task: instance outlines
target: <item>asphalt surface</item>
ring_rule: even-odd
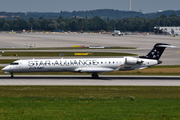
[[[1,37],[0,42],[0,48],[18,48],[35,47],[73,47],[73,45],[83,45],[87,46],[94,45],[99,45],[107,47],[113,46],[132,47],[144,48],[148,48],[152,47],[155,43],[168,43],[173,45],[180,46],[180,42],[179,41],[180,37],[161,36],[159,35],[150,35],[146,36],[140,35],[130,35],[118,36],[114,36],[106,34],[64,34],[66,33],[58,34],[47,34],[41,33],[33,34],[29,33],[21,34],[11,34],[1,33],[0,36]]]
[[[160,59],[163,61],[162,65],[180,65],[179,59],[180,57],[180,37],[175,37],[156,35],[149,35],[145,36],[141,35],[131,35],[117,36],[113,36],[106,34],[76,34],[78,33],[67,34],[63,33],[59,34],[42,34],[44,33],[32,34],[28,33],[22,34],[16,34],[0,33],[0,49],[7,48],[22,48],[37,47],[35,48],[42,47],[73,47],[73,45],[82,45],[89,46],[98,45],[106,47],[116,46],[119,47],[135,47],[139,49],[89,49],[83,50],[85,49],[79,50],[39,50],[37,51],[48,51],[69,52],[105,52],[130,53],[139,54],[140,56],[145,55],[149,52],[156,43],[167,43],[177,47],[175,48],[167,48]],[[45,58],[53,58],[57,59],[62,57],[18,57],[13,56],[15,57],[0,57],[0,59],[25,59],[40,58],[44,59]],[[18,51],[30,51],[28,50],[17,50]],[[9,50],[1,50],[5,52]],[[63,57],[66,58],[73,58],[71,57]],[[14,52],[15,50],[11,50],[12,51]],[[34,50],[35,53],[37,50]]]
[[[11,75],[1,75],[0,78],[0,85],[55,85],[53,86],[60,85],[76,85],[89,86],[93,85],[100,86],[180,86],[180,76],[126,76],[102,75],[97,79],[94,79],[92,78],[88,75],[45,75],[47,76],[41,75],[15,75],[14,79],[9,76]]]

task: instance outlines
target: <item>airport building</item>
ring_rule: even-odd
[[[180,27],[154,27],[155,33],[164,33],[172,35],[175,34],[180,34]]]

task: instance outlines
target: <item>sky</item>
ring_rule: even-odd
[[[11,12],[51,12],[70,11],[68,12],[77,11],[95,10],[98,9],[111,9],[128,11],[129,9],[129,2],[130,0],[0,0],[0,11]],[[149,13],[156,12],[159,10],[180,10],[180,0],[131,0],[131,7],[132,11],[136,11],[138,12],[140,11],[144,13]]]

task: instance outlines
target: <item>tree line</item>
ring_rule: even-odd
[[[175,11],[173,10],[160,11],[155,13],[142,13],[142,11],[123,11],[111,9],[98,9],[96,10],[78,11],[74,11],[70,12],[66,11],[54,12],[25,12],[27,13],[19,12],[0,12],[0,17],[4,17],[7,20],[16,20],[16,18],[17,16],[22,19],[24,19],[28,21],[30,17],[32,17],[36,20],[38,20],[40,16],[44,18],[45,19],[56,19],[60,16],[62,16],[64,18],[72,18],[73,16],[77,16],[83,18],[87,18],[89,19],[94,17],[95,16],[100,16],[100,18],[105,19],[106,19],[108,15],[110,21],[111,20],[126,18],[133,18],[137,16],[141,18],[154,18],[158,17],[162,15],[166,15],[168,17],[173,14],[175,14],[178,16],[180,16],[180,10]]]
[[[32,29],[36,31],[56,31],[60,30],[65,31],[98,31],[102,30],[109,31],[113,31],[115,26],[117,30],[120,30],[124,32],[129,31],[133,32],[137,31],[142,32],[152,32],[154,27],[157,26],[180,26],[180,17],[174,14],[173,14],[168,17],[166,15],[162,15],[158,17],[154,18],[142,18],[138,17],[130,18],[126,18],[111,20],[110,20],[108,16],[106,19],[103,19],[98,16],[93,17],[88,19],[87,17],[85,18],[79,18],[75,16],[73,17],[75,18],[64,18],[61,16],[57,19],[44,19],[43,17],[39,17],[38,21],[32,17],[30,17],[28,21],[21,19],[17,18],[16,20],[6,20],[2,18],[0,20],[0,31],[9,31],[13,30],[15,31],[30,30]]]

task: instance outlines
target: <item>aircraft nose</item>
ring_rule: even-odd
[[[5,67],[1,70],[4,71],[6,70],[6,67]]]
[[[6,67],[3,68],[2,71],[7,71],[8,69],[7,65]]]

